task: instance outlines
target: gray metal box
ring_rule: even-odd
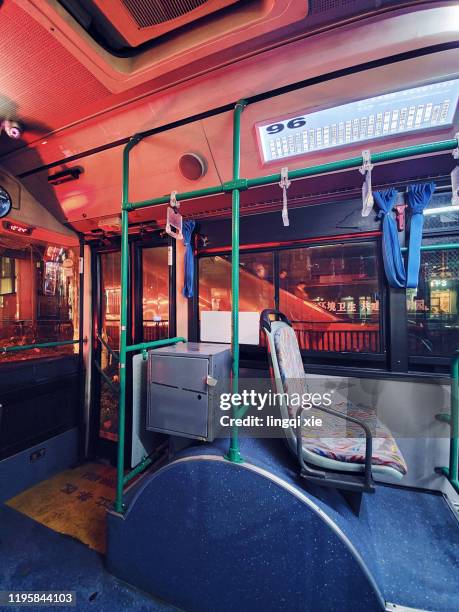
[[[148,352],[147,405],[147,430],[202,440],[211,441],[218,435],[220,428],[218,416],[220,394],[230,391],[231,353],[227,344],[199,343],[181,343],[173,346],[153,350]]]

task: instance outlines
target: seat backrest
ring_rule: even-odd
[[[290,397],[297,392],[300,396],[308,392],[306,377],[296,334],[288,318],[278,311],[268,309],[261,312],[260,325],[266,334],[274,379],[277,393],[286,394]],[[281,414],[283,418],[294,418],[299,406],[293,406],[289,403],[280,402]],[[287,428],[285,432],[289,441],[296,444],[296,438],[295,431],[291,428]],[[270,321],[270,315],[278,316],[280,320]]]

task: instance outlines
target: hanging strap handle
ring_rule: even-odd
[[[374,192],[374,198],[377,205],[380,210],[378,217],[383,219],[383,231],[382,250],[384,267],[389,286],[403,288],[406,284],[406,275],[404,263],[400,247],[395,219],[393,218],[392,211],[396,201],[398,193],[394,188]]]
[[[173,208],[174,212],[177,212],[178,208],[180,207],[180,203],[177,201],[176,196],[178,192],[179,191],[172,191],[170,197],[169,207]]]
[[[176,198],[177,191],[172,191],[170,197],[169,207],[167,208],[166,221],[166,227],[165,229],[166,233],[175,239],[182,239],[183,237],[182,229],[183,225],[183,221],[182,217],[178,211],[180,205]]]
[[[421,252],[422,234],[424,218],[423,212],[425,208],[429,204],[436,187],[435,183],[423,183],[410,185],[407,190],[408,204],[411,212],[408,262],[406,288],[417,288],[418,284],[420,266]]]
[[[288,205],[287,194],[287,190],[290,186],[291,182],[288,177],[288,167],[283,167],[281,170],[281,180],[279,184],[282,190],[283,195],[283,199],[282,218],[284,227],[289,227]]]
[[[452,170],[451,175],[451,181],[452,197],[451,206],[459,206],[459,165]]]
[[[371,161],[371,154],[369,150],[362,151],[363,165],[359,169],[360,172],[365,178],[362,188],[362,217],[367,217],[373,209],[374,204],[374,200],[372,192],[372,179],[371,172],[373,168]]]
[[[459,132],[455,134],[455,137],[454,137],[458,145],[452,152],[453,158],[457,160],[459,160]]]

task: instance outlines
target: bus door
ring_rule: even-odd
[[[121,260],[120,251],[114,248],[94,251],[93,288],[94,301],[93,332],[93,377],[92,394],[93,418],[92,429],[96,434],[92,436],[94,455],[115,462],[118,437],[120,313],[121,295]],[[175,245],[169,245],[167,239],[158,238],[152,241],[137,240],[133,244],[130,273],[133,304],[134,322],[128,321],[128,342],[146,342],[166,338],[175,334]],[[130,404],[128,400],[126,408],[126,460],[130,457],[129,442],[132,434]],[[132,396],[130,358],[127,364],[127,398]]]
[[[94,445],[93,450],[97,456],[114,461],[116,454],[116,446],[118,439],[119,374],[120,305],[121,301],[120,270],[121,257],[119,250],[103,250],[94,252],[93,283],[93,343],[93,382],[92,395],[93,433],[92,440]]]

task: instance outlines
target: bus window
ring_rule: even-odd
[[[381,352],[380,325],[380,278],[378,266],[377,244],[372,242],[326,245],[284,250],[279,253],[279,308],[292,321],[301,349],[307,351],[315,351],[377,353]]]
[[[407,308],[409,352],[410,356],[440,356],[449,357],[457,348],[459,341],[458,293],[459,289],[459,244],[457,249],[450,250],[442,249],[422,252],[419,284],[417,289],[407,289]]]
[[[39,243],[13,244],[8,243],[0,244],[2,251],[0,258],[0,342],[2,347],[43,343],[78,339],[79,257],[77,249]],[[61,354],[71,354],[78,350],[78,344],[60,347],[46,348],[38,348],[4,355],[0,358],[5,361],[15,361]]]
[[[255,312],[259,313],[266,308],[274,308],[275,302],[273,252],[268,252],[240,253],[240,294],[239,307],[241,312]],[[210,257],[204,257],[199,260],[199,311],[231,311],[231,255],[219,255]]]

